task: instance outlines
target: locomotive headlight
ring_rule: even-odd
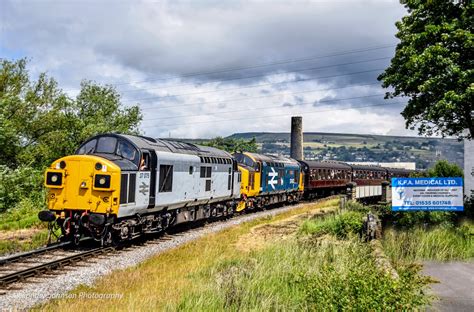
[[[46,174],[46,179],[45,183],[47,187],[62,187],[63,174],[61,172],[53,171],[47,171]]]
[[[103,189],[109,189],[111,185],[111,176],[106,174],[96,174],[94,178],[94,188]]]

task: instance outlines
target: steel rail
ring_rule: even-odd
[[[50,272],[56,269],[75,263],[75,262],[83,260],[115,250],[115,247],[107,247],[103,248],[101,247],[90,250],[55,260],[32,267],[8,274],[0,276],[0,287],[4,287],[10,284],[15,282],[24,280],[26,278],[36,276],[42,274],[46,272]]]
[[[25,258],[30,258],[30,257],[46,253],[60,248],[65,247],[71,244],[71,242],[60,242],[62,243],[57,243],[30,251],[13,255],[13,256],[2,259],[0,259],[0,266],[4,266],[4,265],[12,263]]]

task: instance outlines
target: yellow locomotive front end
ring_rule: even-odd
[[[55,222],[61,229],[63,239],[78,241],[81,235],[85,230],[94,237],[100,238],[108,219],[113,218],[118,215],[120,196],[120,178],[121,171],[119,166],[104,158],[90,155],[70,155],[57,160],[45,171],[45,185],[48,189],[47,196],[47,204],[48,210],[40,212],[39,217],[42,221]]]
[[[107,214],[117,214],[119,205],[120,177],[120,168],[115,164],[103,158],[89,155],[72,155],[60,159],[53,163],[49,169],[45,172],[45,185],[48,189],[48,209],[55,212],[76,211],[80,210],[94,213]]]

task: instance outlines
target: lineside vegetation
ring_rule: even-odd
[[[356,232],[362,221],[353,212],[321,218],[322,213],[333,213],[338,209],[339,201],[335,199],[314,204],[308,204],[277,216],[257,220],[211,235],[156,256],[134,268],[118,271],[103,277],[92,287],[80,287],[73,292],[124,293],[124,298],[119,302],[110,302],[114,310],[121,311],[139,307],[144,310],[197,311],[318,310],[357,309],[364,308],[372,310],[403,310],[424,306],[430,299],[423,291],[430,280],[418,274],[419,266],[400,264],[397,269],[401,279],[396,280],[377,269],[369,246],[360,240]],[[40,308],[49,310],[88,311],[102,308],[104,303],[98,300],[61,299],[50,302]],[[305,221],[309,216],[315,216],[309,221]],[[313,228],[325,230],[312,232]]]

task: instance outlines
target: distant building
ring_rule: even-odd
[[[464,140],[464,194],[466,197],[470,197],[474,196],[474,140]]]
[[[350,164],[361,165],[378,166],[386,168],[394,168],[401,169],[416,170],[416,163],[414,162],[347,162]]]

